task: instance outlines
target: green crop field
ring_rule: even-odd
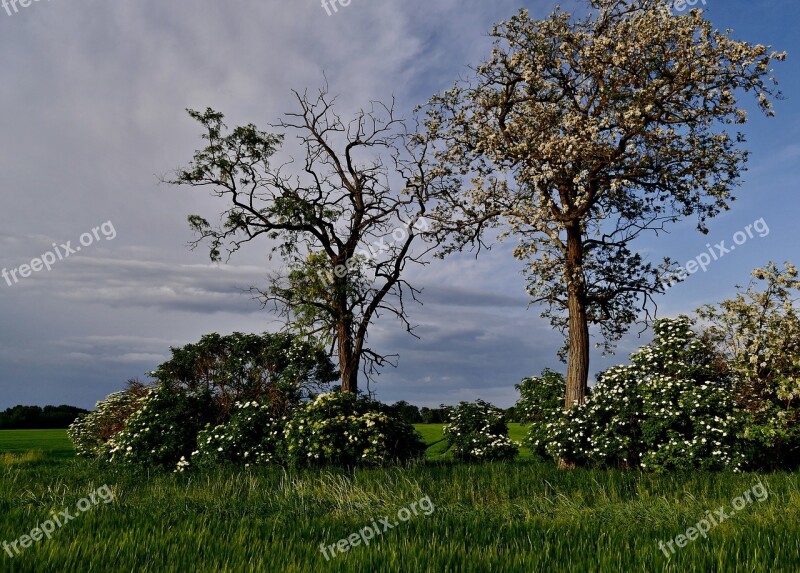
[[[17,555],[0,554],[0,571],[7,572],[309,572],[510,572],[799,571],[800,567],[800,474],[780,473],[764,475],[696,473],[655,475],[633,472],[577,470],[565,471],[526,458],[512,463],[460,464],[436,454],[444,449],[440,425],[418,426],[431,447],[426,461],[404,467],[354,470],[288,470],[267,467],[245,472],[222,468],[205,473],[163,474],[114,469],[71,457],[64,432],[0,432],[0,542],[13,543],[61,510],[69,510],[75,518],[52,531],[51,538],[33,541]],[[665,558],[657,543],[670,541],[720,507],[730,515],[705,534]],[[324,556],[320,545],[330,546],[374,523],[388,517],[390,528],[340,554]],[[769,495],[731,514],[732,502],[761,482]],[[82,513],[74,508],[105,484],[115,495],[110,504],[98,501]],[[412,513],[427,496],[432,511]],[[512,438],[519,440],[525,429],[512,427]]]
[[[72,445],[64,430],[5,430],[0,432],[0,454],[18,454],[30,452],[41,452],[51,458],[72,458],[74,454]]]

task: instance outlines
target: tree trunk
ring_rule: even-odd
[[[590,348],[586,302],[586,293],[583,270],[584,248],[579,224],[577,220],[567,227],[568,315],[568,334],[569,338],[565,409],[571,409],[576,405],[584,402],[588,385],[589,363],[589,352]]]
[[[357,393],[358,389],[358,381],[359,361],[354,352],[351,325],[346,321],[340,321],[337,328],[338,355],[339,359],[341,386],[341,391],[345,393]]]

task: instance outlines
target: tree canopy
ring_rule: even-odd
[[[465,181],[461,192],[449,196],[432,214],[440,234],[449,238],[445,252],[481,245],[487,228],[504,223],[503,232],[519,240],[514,255],[524,263],[531,300],[545,304],[544,316],[568,336],[563,353],[568,359],[566,405],[571,407],[585,398],[589,371],[590,325],[599,327],[600,346],[609,351],[634,321],[649,322],[656,307],[653,295],[663,292],[662,279],[675,265],[668,257],[658,264],[650,261],[630,244],[647,232],[658,234],[682,219],[696,217],[698,230],[706,234],[708,220],[730,207],[748,156],[743,133],[730,131],[748,118],[738,100],[741,92],[753,93],[762,112],[772,116],[772,101],[781,97],[769,66],[786,56],[763,45],[734,40],[730,31],[720,32],[697,10],[672,17],[659,0],[592,0],[589,16],[579,17],[556,9],[546,20],[534,20],[525,9],[491,30],[495,41],[490,57],[451,89],[432,98],[427,107],[427,139],[437,147],[438,176],[458,176]]]

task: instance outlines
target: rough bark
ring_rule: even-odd
[[[569,320],[568,325],[568,359],[565,408],[572,409],[575,405],[584,403],[588,381],[590,351],[585,281],[582,269],[584,253],[584,248],[579,225],[576,221],[567,228],[567,288]]]

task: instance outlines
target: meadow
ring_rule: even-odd
[[[116,498],[110,504],[97,504],[11,558],[5,550],[0,556],[0,572],[248,572],[252,571],[319,572],[397,572],[674,571],[799,571],[800,563],[800,473],[751,474],[714,473],[650,474],[635,471],[563,470],[531,459],[526,451],[516,462],[467,465],[449,460],[439,425],[417,426],[429,447],[425,460],[402,467],[343,470],[289,470],[268,467],[245,471],[223,468],[201,473],[169,474],[111,468],[73,457],[64,431],[0,431],[0,543],[18,540],[56,512],[71,508],[97,488],[109,484]],[[412,516],[369,541],[326,559],[320,546],[331,546],[385,517],[397,523],[398,512],[428,495],[435,510]],[[719,508],[726,508],[729,517],[667,558],[657,544],[673,539]],[[769,495],[731,514],[732,502],[760,482]],[[520,440],[525,428],[511,424],[512,439]]]

